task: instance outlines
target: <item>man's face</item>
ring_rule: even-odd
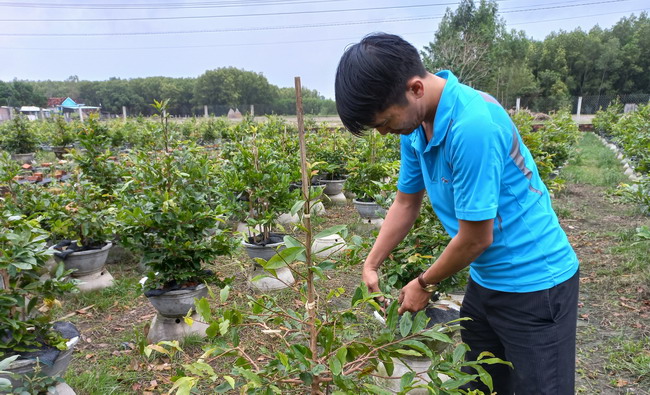
[[[375,120],[372,126],[382,135],[390,134],[405,135],[409,134],[421,125],[422,121],[421,117],[418,115],[417,108],[410,100],[406,105],[394,105],[379,113],[375,116]]]

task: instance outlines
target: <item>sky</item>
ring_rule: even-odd
[[[294,77],[300,76],[303,87],[315,89],[327,98],[334,98],[334,77],[339,58],[347,46],[357,42],[369,33],[381,31],[400,35],[420,50],[433,40],[439,23],[447,8],[455,9],[460,0],[310,0],[131,0],[40,0],[14,1],[0,0],[0,80],[63,80],[75,74],[81,80],[106,80],[112,77],[129,78],[156,76],[179,77],[198,77],[206,71],[230,66],[263,74],[271,84],[281,87],[294,87]],[[553,32],[581,29],[587,31],[596,25],[607,30],[623,17],[650,10],[650,0],[497,0],[500,16],[504,18],[508,29],[523,30],[530,39],[541,40]]]

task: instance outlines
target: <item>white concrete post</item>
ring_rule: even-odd
[[[579,122],[581,113],[582,96],[578,97],[576,120]]]
[[[126,121],[127,119],[127,111],[126,106],[122,106],[122,110],[123,120]]]
[[[252,103],[250,106],[250,112],[251,116],[254,116],[254,106]]]
[[[519,112],[520,108],[520,97],[517,97],[516,100],[516,112]]]
[[[82,108],[80,106],[79,110],[80,120],[82,122],[84,121]]]
[[[207,118],[209,117],[208,108],[208,106],[206,105],[204,105],[204,117]]]

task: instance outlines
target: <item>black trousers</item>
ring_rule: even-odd
[[[497,394],[538,395],[550,394],[571,395],[575,393],[575,350],[579,281],[579,271],[572,278],[552,288],[540,291],[525,293],[502,292],[484,288],[470,279],[466,291],[461,310],[461,317],[468,317],[473,320],[462,322],[461,338],[472,349],[466,356],[466,360],[476,360],[482,351],[489,351],[498,357],[513,363],[514,369],[502,364],[482,365],[492,375],[494,390]],[[464,389],[479,389],[489,395],[488,388],[477,382],[471,382]],[[472,368],[467,368],[467,373],[475,373]]]

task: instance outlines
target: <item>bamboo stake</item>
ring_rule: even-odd
[[[314,284],[314,277],[311,268],[313,264],[311,258],[312,232],[310,217],[310,207],[309,184],[311,176],[307,165],[305,135],[303,113],[303,107],[301,91],[301,82],[300,77],[295,77],[296,109],[299,136],[302,178],[302,191],[305,201],[303,219],[306,232],[305,253],[306,257],[307,277],[307,302],[306,307],[308,314],[308,323],[310,335],[310,349],[314,358],[318,355],[317,338],[318,333],[315,326],[316,314],[316,308]],[[319,377],[315,377],[311,385],[311,394],[321,394],[320,383]]]

